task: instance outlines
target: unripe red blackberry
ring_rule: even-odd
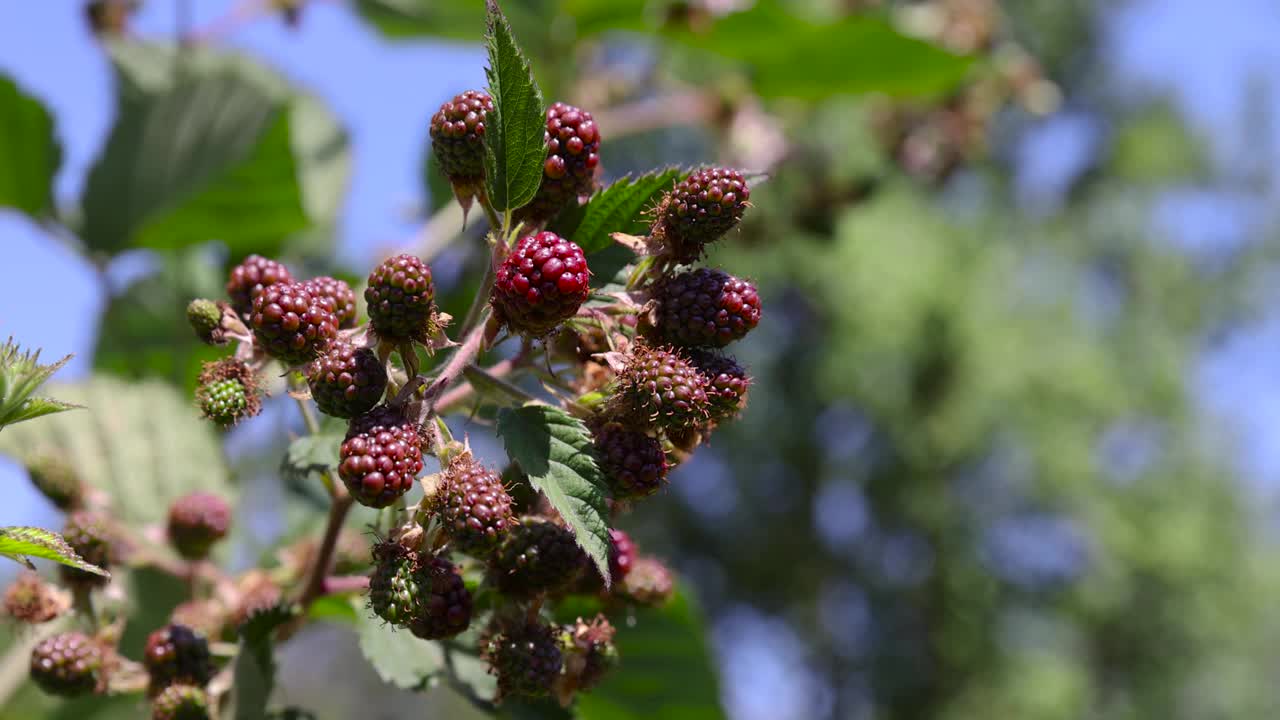
[[[340,449],[339,475],[354,498],[360,503],[373,508],[384,508],[409,491],[423,467],[419,433],[416,426],[397,417],[381,408],[376,409],[352,421],[347,436]]]
[[[151,692],[155,693],[172,684],[179,683],[203,686],[213,677],[215,669],[206,638],[191,628],[183,625],[170,624],[151,633],[148,637],[144,648],[143,663],[149,675]]]
[[[543,223],[553,218],[563,209],[576,202],[579,196],[589,194],[594,186],[594,174],[599,162],[600,133],[591,113],[558,101],[547,110],[545,135],[547,151],[542,182],[533,200],[515,212],[515,220],[533,223]]]
[[[307,281],[303,283],[311,293],[315,297],[322,301],[327,301],[331,304],[329,309],[333,312],[338,321],[338,327],[342,329],[354,327],[356,323],[356,300],[355,293],[347,282],[328,276],[321,276]]]
[[[637,547],[627,532],[617,529],[610,529],[610,549],[609,562],[611,578],[614,583],[621,583],[631,570],[637,557]]]
[[[179,498],[170,506],[167,529],[169,542],[182,557],[193,560],[206,558],[214,543],[226,536],[231,522],[232,510],[224,499],[212,493],[196,491]]]
[[[497,271],[491,297],[492,304],[498,316],[513,332],[532,337],[545,336],[564,320],[574,316],[590,294],[589,282],[590,274],[585,257],[580,247],[552,232],[546,231],[521,238]]]
[[[224,345],[226,341],[221,325],[222,317],[222,310],[217,303],[207,299],[194,299],[187,305],[186,314],[188,321],[198,338],[205,343],[213,345]]]
[[[3,599],[3,611],[5,615],[19,622],[32,625],[45,623],[57,618],[69,609],[71,604],[69,594],[45,583],[36,572],[24,571],[5,591]]]
[[[154,699],[152,706],[152,720],[209,720],[210,716],[208,697],[202,688],[186,684],[175,684],[167,687]]]
[[[648,606],[660,606],[670,599],[674,591],[674,578],[670,569],[659,559],[648,556],[641,556],[634,561],[631,570],[617,587],[618,593],[638,604]]]
[[[337,335],[337,318],[330,308],[330,302],[315,295],[302,283],[282,283],[267,287],[255,296],[250,323],[255,340],[265,352],[288,365],[299,365],[317,357]]]
[[[483,556],[493,551],[501,542],[516,521],[512,511],[512,500],[500,475],[475,461],[469,453],[463,453],[452,460],[441,477],[434,496],[433,505],[453,548],[472,555]]]
[[[247,317],[252,311],[254,298],[265,288],[276,284],[293,282],[292,276],[287,268],[279,262],[254,254],[249,256],[232,270],[226,287],[226,291],[234,309],[243,316]]]
[[[371,325],[376,335],[392,341],[423,340],[433,331],[434,288],[431,270],[427,264],[415,256],[403,254],[386,260],[371,272],[364,294]]]
[[[66,511],[77,509],[83,504],[84,489],[80,478],[74,467],[61,456],[48,452],[41,451],[35,453],[25,461],[25,466],[33,486],[57,508]]]
[[[638,344],[632,348],[627,361],[616,381],[614,394],[610,402],[614,406],[612,416],[627,419],[632,426],[647,427],[653,423],[670,430],[677,430],[703,424],[709,416],[709,400],[706,393],[706,381],[676,349],[658,348]]]
[[[307,367],[307,379],[312,397],[321,411],[327,415],[343,418],[352,418],[367,412],[377,405],[386,389],[388,377],[384,366],[373,351],[367,348],[358,348],[347,342],[337,341]]]
[[[661,338],[678,346],[693,347],[699,346],[722,347],[743,337],[759,323],[761,312],[760,300],[756,288],[750,283],[716,269],[699,268],[695,270],[671,276],[658,287],[655,298],[658,303],[656,323]]]
[[[110,535],[102,518],[96,514],[85,511],[76,511],[67,516],[62,535],[70,547],[85,561],[104,570],[109,570],[112,556]],[[59,573],[64,582],[73,587],[88,588],[103,587],[109,582],[109,578],[65,565],[59,565]]]
[[[703,253],[705,245],[721,238],[740,221],[748,204],[750,193],[747,183],[739,171],[723,168],[707,168],[695,172],[674,187],[659,205],[657,218],[652,233],[664,244],[671,255],[678,263],[690,263],[696,261]]]
[[[703,350],[690,351],[689,359],[707,381],[707,393],[710,400],[711,421],[720,422],[736,416],[746,403],[750,380],[745,371],[732,357]]]
[[[460,187],[470,194],[482,185],[485,173],[484,160],[485,152],[484,148],[486,117],[494,108],[491,96],[483,91],[468,90],[443,103],[431,119],[429,131],[434,155],[441,172],[455,188],[456,193]]]
[[[243,419],[258,415],[261,411],[261,391],[254,371],[244,362],[233,357],[228,357],[214,362],[205,363],[199,378],[196,393],[196,400],[203,416],[223,428],[229,428]]]
[[[668,470],[666,455],[659,440],[643,432],[629,429],[618,423],[607,423],[593,431],[597,458],[614,498],[619,500],[643,497],[657,492],[664,484]]]
[[[484,640],[482,655],[489,665],[489,671],[497,676],[498,694],[499,699],[518,696],[535,697],[548,695],[561,671],[563,659],[555,628],[544,623],[535,621],[514,627],[502,629],[492,633]]]
[[[540,519],[531,518],[512,528],[493,559],[492,570],[497,586],[503,593],[517,597],[526,597],[563,588],[577,579],[584,565],[585,554],[569,530],[555,523]]]
[[[451,637],[465,631],[470,624],[472,613],[472,598],[456,568],[446,559],[409,550],[395,541],[383,541],[374,547],[375,568],[370,580],[370,608],[381,618],[395,625],[408,628],[415,636],[430,640]]]
[[[588,690],[594,687],[618,662],[618,653],[614,640],[616,630],[604,615],[598,614],[590,623],[578,618],[575,623],[563,626],[559,636],[563,659],[563,670],[556,684],[557,695],[562,702],[570,700],[575,692]]]
[[[63,697],[76,697],[101,691],[105,685],[106,650],[94,640],[78,632],[65,632],[46,638],[35,646],[30,657],[30,677],[45,693]]]

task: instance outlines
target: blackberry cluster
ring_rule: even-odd
[[[413,424],[405,421],[393,412],[389,413],[379,408],[353,421],[340,450],[339,475],[353,497],[362,504],[372,508],[386,507],[405,494],[413,485],[423,466],[418,428]]]
[[[255,254],[249,256],[232,270],[225,289],[235,311],[246,318],[251,314],[255,297],[267,287],[278,284],[293,283],[293,277],[284,265],[276,261]]]
[[[143,662],[148,674],[153,694],[176,683],[204,686],[213,676],[215,669],[206,638],[192,628],[182,625],[172,624],[152,632],[148,637],[144,649]]]
[[[354,327],[357,316],[356,309],[356,296],[349,284],[344,281],[327,276],[321,276],[307,281],[303,284],[313,296],[322,302],[328,303],[328,309],[336,316],[340,330]]]
[[[250,323],[255,340],[266,353],[288,365],[299,365],[310,361],[323,351],[337,335],[338,321],[328,300],[312,294],[305,284],[292,282],[272,285],[265,288],[254,297]]]
[[[321,411],[328,415],[341,418],[352,418],[367,412],[377,405],[386,389],[388,379],[385,367],[373,351],[367,348],[358,348],[349,343],[340,341],[331,344],[327,351],[311,363],[307,370],[307,381],[313,399]]]
[[[371,272],[364,294],[372,330],[381,338],[396,342],[427,339],[434,330],[434,288],[432,274],[428,265],[415,256],[404,254],[387,259]]]
[[[38,643],[32,651],[30,659],[30,677],[43,691],[51,695],[70,698],[100,692],[105,686],[106,657],[109,652],[94,640],[78,632],[66,632],[49,637]]]
[[[181,497],[172,504],[169,511],[167,528],[169,541],[181,556],[191,561],[205,558],[214,544],[226,536],[231,522],[232,509],[223,498],[211,493],[197,491]]]
[[[152,720],[210,720],[209,698],[203,689],[194,685],[174,684],[167,687],[157,695],[152,704]]]
[[[677,263],[692,263],[702,256],[705,246],[720,239],[740,222],[749,203],[750,191],[742,174],[735,170],[723,168],[707,168],[695,172],[674,187],[659,206],[652,234],[664,244],[668,252]]]
[[[472,614],[472,598],[463,580],[452,563],[442,557],[409,550],[396,541],[382,541],[374,548],[375,568],[370,580],[370,608],[381,618],[392,624],[409,629],[415,636],[429,640],[443,639],[457,635],[469,627]]]
[[[752,284],[719,270],[702,268],[675,275],[665,280],[657,289],[657,326],[662,339],[675,345],[687,347],[723,347],[743,337],[760,322],[761,307],[757,291]]]
[[[62,534],[69,546],[85,561],[105,570],[110,570],[112,552],[110,536],[104,521],[99,515],[86,511],[77,511],[68,515]],[[65,565],[58,565],[60,576],[66,584],[75,588],[87,589],[105,586],[109,582],[109,578]]]
[[[570,585],[577,577],[585,562],[585,554],[578,545],[571,531],[555,523],[543,519],[529,518],[509,532],[507,538],[493,558],[493,576],[500,591],[514,597],[530,597],[543,592],[558,590]]]
[[[657,492],[664,484],[668,469],[666,455],[660,440],[641,431],[629,429],[621,424],[614,422],[605,424],[593,433],[598,462],[608,481],[613,497],[620,500],[644,497]]]
[[[459,197],[470,197],[482,188],[485,173],[484,162],[485,127],[487,114],[495,108],[490,94],[476,90],[468,90],[443,103],[431,119],[429,130],[434,156],[443,175],[450,181]]]
[[[701,425],[710,417],[710,402],[706,390],[706,381],[678,350],[670,348],[643,346],[637,345],[632,351],[616,382],[613,405],[614,416],[623,420],[623,424],[638,427],[646,427],[654,424],[668,430],[679,430]]]
[[[490,300],[498,316],[512,331],[530,337],[546,336],[562,322],[574,316],[590,294],[589,282],[590,274],[583,251],[577,245],[549,231],[521,238],[497,271]]]
[[[463,552],[478,556],[485,556],[497,547],[516,523],[512,510],[512,499],[505,487],[501,476],[472,459],[470,453],[464,453],[451,461],[440,479],[433,501],[435,513],[442,523],[453,547]]]
[[[545,135],[547,151],[542,182],[533,200],[515,212],[515,220],[535,225],[547,222],[583,195],[589,194],[594,186],[594,173],[599,164],[600,132],[591,113],[558,101],[546,110],[546,128]]]
[[[563,657],[556,629],[541,622],[535,621],[493,631],[485,641],[483,654],[489,665],[491,672],[497,676],[498,698],[519,697],[539,697],[549,694],[562,669]]]

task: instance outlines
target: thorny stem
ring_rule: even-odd
[[[304,424],[311,435],[320,434],[320,423],[307,399],[295,398],[303,418]],[[331,471],[326,470],[320,473],[321,482],[332,499],[336,500],[338,496],[338,488]]]
[[[473,388],[478,385],[484,386],[486,385],[500,391],[521,403],[535,402],[536,398],[518,387],[497,377],[490,372],[483,369],[476,365],[472,364],[463,368],[463,373]]]
[[[441,394],[445,391],[457,380],[464,370],[477,356],[483,343],[485,324],[483,320],[471,330],[440,373],[428,391],[428,395],[431,399],[428,407],[432,412],[439,403]],[[488,312],[481,315],[487,318]]]
[[[443,394],[437,402],[437,413],[445,414],[470,397],[476,390],[470,382],[462,384]],[[492,377],[497,378],[504,377],[509,374],[517,367],[523,363],[523,357],[518,357],[499,362],[486,370],[487,374]]]
[[[354,503],[354,498],[342,488],[334,498],[329,511],[328,520],[321,543],[307,581],[298,602],[305,610],[318,597],[324,594],[326,589],[326,577],[331,566],[340,531],[348,513]]]

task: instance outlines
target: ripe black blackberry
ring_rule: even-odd
[[[254,298],[265,288],[280,283],[292,283],[293,279],[288,269],[279,262],[255,254],[249,256],[232,270],[226,288],[226,292],[231,301],[232,307],[243,317],[248,317],[252,311]]]
[[[228,357],[217,361],[205,363],[198,380],[196,399],[203,416],[223,428],[231,427],[243,419],[255,416],[261,412],[261,393],[255,373],[246,363],[233,357]]]
[[[396,342],[427,339],[434,331],[434,287],[430,266],[413,255],[403,254],[388,258],[371,272],[364,295],[372,328],[379,337]]]
[[[175,684],[167,687],[157,695],[152,704],[152,720],[209,720],[210,716],[208,697],[202,688],[186,684]]]
[[[112,552],[110,536],[103,518],[96,514],[86,511],[76,511],[67,516],[62,535],[70,547],[85,561],[104,570],[109,570],[111,564]],[[61,580],[73,588],[89,589],[104,586],[109,582],[109,578],[65,565],[58,565]]]
[[[642,556],[635,559],[631,569],[622,582],[615,586],[618,594],[640,605],[649,606],[659,606],[666,603],[674,593],[674,578],[670,569],[659,559],[649,556]]]
[[[675,349],[636,344],[630,350],[627,361],[615,381],[609,416],[626,420],[626,424],[636,427],[648,427],[655,424],[668,430],[679,430],[704,424],[709,416],[710,410],[705,380],[689,362]]]
[[[25,466],[34,487],[59,510],[68,511],[78,509],[83,504],[84,488],[80,478],[74,467],[61,455],[38,450],[25,460]]]
[[[441,477],[434,496],[433,507],[442,524],[453,548],[472,555],[484,556],[490,553],[499,545],[516,521],[512,511],[512,500],[500,475],[475,461],[469,453],[463,453],[452,460]]]
[[[265,288],[255,296],[250,324],[256,342],[268,354],[288,365],[299,365],[310,361],[323,351],[337,335],[338,323],[329,301],[315,295],[303,283],[280,283]]]
[[[339,475],[354,498],[363,505],[374,508],[386,507],[403,495],[412,487],[423,466],[418,428],[383,406],[355,419],[350,423],[348,433],[340,449]]]
[[[370,608],[381,618],[395,625],[408,628],[415,636],[430,640],[452,637],[469,628],[472,614],[472,598],[455,566],[444,558],[407,549],[394,540],[382,541],[374,547],[375,568],[370,580]]]
[[[108,651],[94,640],[79,632],[65,632],[47,638],[37,644],[31,652],[29,672],[31,678],[45,693],[63,697],[75,697],[103,691],[105,684],[105,669]]]
[[[702,350],[690,351],[689,359],[706,380],[712,422],[721,422],[735,417],[745,405],[750,382],[745,370],[730,356]]]
[[[513,332],[536,338],[547,335],[562,322],[574,316],[590,294],[590,274],[585,257],[580,247],[552,232],[545,231],[520,239],[497,271],[491,297],[492,304],[498,316]]]
[[[464,204],[481,191],[485,174],[484,159],[485,151],[484,144],[487,113],[495,109],[491,96],[483,91],[468,90],[443,103],[431,119],[429,130],[434,156],[442,173],[452,185],[455,193]]]
[[[742,174],[735,170],[724,168],[707,168],[695,172],[674,187],[659,205],[655,222],[651,232],[653,238],[664,245],[667,252],[676,262],[686,264],[699,260],[706,245],[719,239],[736,226],[741,219],[749,203],[750,191]]]
[[[593,431],[594,443],[599,464],[608,482],[614,499],[621,500],[644,497],[657,492],[664,484],[669,468],[661,441],[641,431],[629,429],[618,422],[604,424]]]
[[[196,491],[179,498],[171,505],[168,516],[167,532],[170,543],[181,556],[190,560],[204,559],[214,544],[226,536],[231,522],[232,510],[224,499],[212,493]]]
[[[367,412],[377,405],[386,389],[388,377],[384,366],[373,351],[367,348],[358,348],[343,340],[331,344],[325,352],[311,363],[307,370],[307,381],[312,396],[321,412],[338,418],[352,418]]]
[[[660,337],[674,345],[688,347],[722,347],[743,337],[760,322],[761,310],[760,300],[756,289],[751,283],[715,269],[701,268],[669,277],[658,288],[654,297],[658,304],[656,323]]]
[[[512,529],[492,560],[492,572],[497,586],[503,593],[516,597],[529,597],[543,592],[561,589],[576,581],[585,563],[585,554],[569,530],[553,522],[536,518],[527,518]]]
[[[542,182],[533,200],[515,212],[515,220],[533,224],[544,223],[553,218],[563,209],[576,202],[579,197],[590,193],[594,186],[594,174],[599,162],[600,132],[591,113],[558,101],[547,110],[545,135],[547,151]]]
[[[511,627],[495,629],[483,640],[482,655],[489,665],[489,671],[497,676],[498,698],[519,697],[538,697],[548,695],[562,669],[563,659],[555,628],[540,621],[533,621]]]
[[[149,688],[153,694],[172,684],[178,683],[204,686],[213,676],[215,669],[206,638],[192,628],[182,625],[170,624],[153,632],[148,636],[143,653],[143,662],[150,680]]]
[[[354,327],[356,323],[356,300],[355,293],[347,282],[328,276],[321,276],[304,282],[304,286],[318,299],[331,303],[329,308],[334,314],[338,321],[338,328],[343,329]]]

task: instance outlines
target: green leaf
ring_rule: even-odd
[[[540,490],[573,530],[576,540],[593,560],[608,586],[610,581],[608,557],[609,553],[609,532],[606,483],[594,457],[592,437],[581,421],[558,408],[540,405],[527,405],[517,409],[504,409],[498,414],[497,433],[502,436],[507,452],[526,474],[535,489]]]
[[[294,439],[287,449],[282,469],[286,475],[304,479],[314,474],[335,470],[339,462],[339,451],[344,436],[340,433],[324,433],[316,435],[308,435]]]
[[[430,677],[438,673],[443,666],[443,652],[438,644],[417,638],[407,630],[395,628],[379,618],[367,615],[360,619],[358,630],[360,649],[383,681],[404,689],[417,689],[423,687]]]
[[[818,20],[798,16],[779,0],[760,0],[748,9],[727,15],[705,31],[671,30],[666,35],[672,41],[736,61],[748,70],[755,91],[766,97],[785,97],[813,100],[828,98],[833,95],[876,92],[899,96],[935,96],[953,88],[966,77],[973,59],[952,54],[923,41],[904,36],[879,17],[852,14],[833,20]]]
[[[494,107],[486,122],[486,185],[490,202],[497,211],[518,209],[531,201],[540,186],[546,157],[545,132],[545,112],[541,93],[528,62],[517,45],[509,24],[494,0],[487,0],[488,30],[486,37],[489,59],[486,71]]]
[[[382,33],[393,38],[401,38],[431,35],[465,41],[474,41],[485,16],[484,0],[450,0],[446,3],[435,0],[356,0],[355,6],[361,16],[376,27]]]
[[[233,673],[233,695],[234,711],[230,716],[236,720],[264,720],[268,703],[274,684],[276,670],[272,633],[279,627],[297,616],[297,608],[287,605],[281,605],[257,613],[249,618],[240,629],[240,647],[236,657]]]
[[[51,560],[75,568],[106,577],[111,577],[106,571],[83,560],[66,542],[60,535],[54,532],[34,527],[10,526],[12,527],[0,527],[0,554],[31,567],[29,558],[33,557]]]
[[[0,348],[0,429],[12,424],[76,408],[76,405],[46,398],[32,397],[36,390],[71,359],[69,355],[54,363],[42,365],[39,361],[40,351],[25,351],[10,337]]]
[[[619,232],[636,235],[646,234],[652,220],[647,214],[673,186],[687,175],[686,171],[674,168],[648,172],[638,177],[627,176],[596,192],[587,203],[564,212],[556,219],[551,229],[564,237],[570,238],[589,254],[613,245],[612,233]]]
[[[54,133],[54,122],[50,113],[35,99],[23,92],[10,77],[0,74],[0,207],[14,208],[36,219],[51,216],[54,210],[53,182],[62,160],[62,151]]]
[[[229,484],[221,448],[211,424],[201,421],[192,403],[171,386],[160,381],[128,382],[108,377],[96,377],[82,383],[53,386],[56,396],[87,406],[87,411],[54,415],[39,422],[10,426],[0,433],[0,450],[23,462],[37,452],[52,452],[76,467],[85,483],[113,499],[113,514],[118,522],[139,525],[164,521],[171,501],[197,488],[231,498],[236,494]]]
[[[350,597],[341,595],[326,595],[313,601],[308,611],[309,620],[324,621],[349,625],[356,625],[360,619],[360,615],[354,606]]]
[[[636,608],[634,622],[618,623],[616,641],[621,661],[619,669],[607,675],[600,686],[578,697],[578,717],[582,720],[649,720],[653,718],[668,718],[680,720],[721,720],[726,716],[719,703],[718,680],[707,645],[701,615],[693,603],[682,593],[678,593],[667,605],[659,609]]]

